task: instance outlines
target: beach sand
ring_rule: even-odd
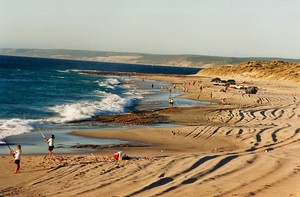
[[[257,94],[246,95],[243,90],[231,89],[225,92],[219,91],[225,87],[219,86],[213,86],[210,81],[213,77],[197,76],[138,75],[139,78],[166,81],[176,86],[174,90],[184,93],[181,97],[206,101],[218,102],[219,104],[209,105],[201,107],[176,107],[176,100],[173,108],[155,111],[154,113],[167,118],[169,122],[179,125],[165,128],[158,127],[97,131],[73,131],[74,135],[129,140],[146,146],[136,147],[117,147],[101,149],[95,153],[57,155],[54,160],[45,155],[23,155],[20,174],[14,174],[14,165],[12,156],[2,156],[0,162],[1,169],[0,180],[0,196],[151,196],[279,196],[300,196],[300,88],[299,84],[284,82],[233,77],[237,81],[244,84],[258,86],[259,90]],[[112,155],[118,151],[129,156],[129,160],[115,161]],[[139,122],[142,116],[134,122]]]

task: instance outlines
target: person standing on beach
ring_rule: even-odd
[[[173,107],[174,103],[174,100],[171,96],[169,99],[169,107]]]
[[[22,153],[21,149],[21,145],[17,145],[17,149],[16,150],[12,150],[11,148],[11,154],[12,154],[14,158],[14,162],[16,165],[15,174],[19,172],[20,167],[21,153]]]
[[[49,156],[51,156],[55,157],[54,153],[52,152],[54,148],[54,142],[55,136],[52,134],[50,138],[47,140],[48,139],[43,140],[47,143],[48,143],[49,146],[48,147]]]

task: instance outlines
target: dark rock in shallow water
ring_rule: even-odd
[[[170,120],[166,117],[154,112],[136,112],[132,113],[119,115],[112,115],[98,116],[96,119],[97,121],[102,122],[113,122],[130,125],[148,125],[157,124],[170,123]]]

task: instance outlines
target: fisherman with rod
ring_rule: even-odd
[[[44,139],[44,142],[48,144],[49,145],[48,148],[49,156],[55,157],[54,153],[52,152],[54,148],[54,143],[55,135],[54,137],[53,133],[49,139],[47,139],[40,129],[41,128],[37,127],[39,131]]]
[[[11,149],[8,143],[2,133],[1,133],[3,140],[9,149],[10,150],[10,154],[12,154],[14,158],[15,161],[14,162],[16,165],[15,174],[19,172],[20,168],[21,155],[22,153],[21,149],[21,145],[19,145],[18,143],[17,148],[16,150]]]

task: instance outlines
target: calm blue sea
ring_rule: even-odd
[[[103,114],[117,114],[126,113],[132,111],[144,98],[145,89],[133,88],[132,84],[140,83],[140,80],[134,79],[127,77],[97,76],[81,74],[77,71],[84,70],[111,71],[124,72],[159,73],[182,74],[196,74],[200,69],[190,68],[151,66],[131,64],[111,63],[93,62],[51,59],[22,57],[0,56],[0,131],[1,133],[0,138],[11,136],[21,135],[26,137],[26,133],[36,132],[38,127],[44,129],[47,134],[47,128],[70,130],[74,127],[73,121],[90,119],[96,115]],[[151,81],[143,84],[145,86],[150,83],[156,83]],[[155,84],[158,86],[162,86],[166,84]],[[81,123],[82,127],[87,126]]]

